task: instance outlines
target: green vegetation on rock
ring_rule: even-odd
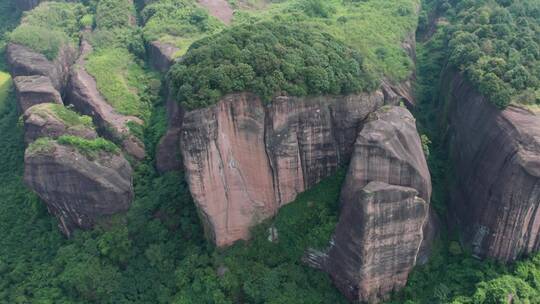
[[[193,42],[206,36],[220,31],[224,26],[220,21],[208,14],[205,10],[198,6],[194,0],[163,0],[161,1],[155,1],[146,6],[141,13],[144,24],[143,33],[146,41],[158,41],[171,44],[179,48],[178,56],[183,55]]]
[[[25,14],[21,25],[14,30],[10,35],[10,39],[12,42],[26,46],[44,55],[50,60],[54,60],[58,55],[60,48],[66,44],[78,41],[78,35],[80,27],[79,21],[86,10],[83,5],[71,3],[49,2],[44,2],[33,10]]]
[[[452,23],[450,30],[450,63],[459,68],[478,89],[483,94],[492,102],[500,108],[504,108],[512,102],[523,104],[540,104],[540,2],[532,0],[465,1],[459,1],[455,8],[448,8]]]
[[[150,100],[143,95],[146,90],[155,90],[160,88],[153,87],[153,75],[137,64],[135,57],[127,49],[117,48],[109,48],[95,51],[87,60],[85,68],[96,80],[99,91],[114,108],[121,114],[136,116],[146,120],[149,116],[152,105]]]
[[[62,105],[53,103],[44,103],[32,107],[28,110],[33,113],[40,114],[42,113],[46,115],[51,114],[63,122],[66,126],[71,127],[75,127],[94,128],[93,122],[91,117],[84,115],[80,115],[72,110]]]
[[[204,107],[214,104],[226,93],[248,91],[258,94],[267,103],[274,96],[283,92],[296,96],[331,94],[348,94],[374,89],[377,84],[372,74],[365,68],[362,56],[357,52],[331,36],[306,24],[280,24],[273,22],[264,22],[253,25],[243,25],[230,28],[215,36],[203,39],[192,45],[190,49],[181,62],[173,67],[169,75],[176,98],[188,109]]]

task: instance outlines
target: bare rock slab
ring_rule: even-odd
[[[77,52],[74,48],[68,45],[62,46],[56,59],[52,61],[48,60],[43,54],[38,53],[27,47],[17,44],[9,43],[6,49],[7,59],[12,77],[21,76],[28,76],[39,75],[48,77],[56,90],[62,93],[67,83],[70,67],[76,59]]]
[[[91,158],[73,147],[61,145],[54,141],[42,141],[36,146],[30,146],[25,153],[25,164],[24,181],[45,203],[50,213],[54,214],[58,218],[60,230],[69,237],[75,228],[90,229],[101,220],[116,214],[122,213],[128,210],[133,198],[132,173],[131,167],[125,158],[119,153],[100,152]]]
[[[63,103],[61,96],[48,77],[39,75],[35,75],[33,76],[19,76],[14,78],[15,90],[20,111],[23,113],[31,107],[35,105],[46,103],[54,103],[62,105]]]
[[[421,247],[429,247],[433,233],[429,230],[434,228],[430,221],[429,202],[431,194],[431,180],[421,143],[412,114],[404,107],[385,106],[370,115],[367,122],[358,134],[348,172],[341,193],[341,213],[332,242],[327,254],[322,256],[321,268],[329,273],[338,289],[351,301],[377,303],[387,298],[393,291],[397,291],[406,284],[409,273],[416,264],[421,252]]]

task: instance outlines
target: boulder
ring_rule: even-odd
[[[414,188],[391,185],[381,182],[371,182],[359,191],[354,201],[349,201],[343,207],[333,242],[335,244],[329,252],[326,267],[338,289],[352,302],[358,302],[377,303],[388,298],[392,292],[400,289],[405,286],[409,274],[415,265],[420,246],[423,239],[423,226],[427,217],[429,206],[423,199],[418,196],[418,192]]]
[[[17,44],[9,43],[6,49],[7,59],[12,77],[21,76],[28,76],[39,75],[48,77],[55,89],[61,93],[63,93],[68,80],[69,70],[70,67],[76,59],[77,53],[75,49],[69,45],[62,46],[56,59],[52,61],[48,60],[43,54],[38,53],[27,47]]]
[[[94,128],[91,124],[91,120],[87,123],[80,119],[72,121],[67,121],[57,113],[58,107],[63,107],[63,105],[50,104],[42,104],[31,107],[25,112],[23,116],[25,136],[25,142],[29,144],[39,138],[44,137],[55,139],[63,135],[71,135],[87,139],[93,139],[97,138],[97,134]],[[78,117],[76,113],[72,113],[74,117]]]
[[[106,152],[99,152],[90,157],[74,147],[61,145],[54,141],[44,139],[37,141],[26,150],[25,159],[24,181],[45,203],[49,211],[57,217],[59,222],[59,227],[64,234],[69,237],[75,228],[88,229],[113,215],[127,211],[133,198],[132,170],[128,162],[120,153]]]
[[[31,107],[39,104],[48,103],[54,103],[63,105],[63,102],[59,92],[57,91],[48,77],[39,75],[35,75],[33,76],[19,76],[14,78],[15,91],[16,93],[18,103],[18,107],[21,113],[23,113]]]
[[[148,44],[148,53],[150,65],[155,69],[165,74],[174,63],[176,57],[175,54],[180,50],[176,46],[163,42],[157,41],[153,41]]]
[[[240,239],[248,239],[250,227],[274,215],[281,206],[293,201],[297,195],[327,177],[335,173],[340,165],[346,163],[350,157],[357,132],[366,116],[384,103],[383,92],[377,91],[373,93],[348,96],[331,96],[312,98],[276,97],[270,106],[264,106],[257,96],[247,93],[229,94],[214,106],[185,113],[180,138],[180,147],[190,189],[202,217],[207,234],[218,246],[227,246]]]
[[[367,122],[359,133],[354,146],[354,153],[350,163],[347,176],[341,194],[341,203],[345,204],[349,201],[354,201],[361,189],[373,180],[395,185],[410,187],[417,190],[424,201],[429,202],[431,195],[431,178],[421,143],[420,137],[416,129],[415,120],[411,113],[404,107],[386,106],[370,115]]]
[[[522,256],[538,252],[540,248],[540,116],[524,108],[510,106],[504,110],[499,110],[486,98],[477,92],[462,75],[454,71],[445,71],[443,82],[442,95],[447,97],[449,132],[450,156],[456,178],[449,207],[457,226],[461,231],[462,241],[470,247],[476,256],[493,258],[505,262],[511,262]]]
[[[66,100],[76,108],[78,112],[92,117],[98,128],[100,133],[112,141],[119,143],[126,152],[137,160],[142,160],[145,156],[145,150],[143,142],[132,134],[129,129],[129,122],[142,125],[143,121],[136,117],[123,115],[117,112],[105,99],[98,90],[96,81],[84,68],[85,62],[84,58],[92,51],[92,47],[84,40],[81,45],[81,55],[74,66],[72,66],[70,74],[68,90],[66,92]]]
[[[370,115],[358,136],[340,198],[342,209],[331,246],[326,254],[321,256],[322,261],[317,261],[321,268],[329,273],[337,287],[351,301],[377,303],[387,298],[391,292],[399,289],[405,285],[409,273],[416,264],[419,257],[429,251],[433,234],[433,220],[429,220],[429,204],[431,193],[431,180],[421,143],[412,114],[404,107],[385,106]]]

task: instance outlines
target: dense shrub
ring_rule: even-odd
[[[25,14],[22,24],[13,31],[10,35],[10,41],[24,45],[36,51],[45,55],[48,59],[52,60],[56,58],[61,47],[66,44],[77,40],[80,27],[79,21],[85,12],[85,7],[79,4],[52,2],[44,2],[33,10]]]
[[[459,1],[457,7],[457,14],[453,19],[453,24],[450,35],[450,63],[461,69],[476,86],[481,93],[485,95],[496,105],[500,108],[504,108],[513,101],[526,104],[540,104],[540,67],[540,2],[529,0],[514,0],[512,1]]]
[[[173,67],[169,75],[176,98],[187,108],[191,109],[214,104],[223,94],[240,91],[252,91],[259,95],[265,102],[269,102],[274,95],[285,93],[297,96],[329,94],[348,94],[372,89],[377,85],[374,76],[364,67],[362,55],[325,33],[304,24],[280,24],[268,22],[252,25],[236,26],[217,35],[194,43],[182,61]]]
[[[153,87],[153,75],[149,73],[139,65],[137,63],[133,55],[129,53],[126,49],[118,48],[107,48],[95,52],[87,59],[86,69],[96,80],[98,88],[107,101],[121,114],[137,116],[143,119],[149,118],[152,102],[149,97],[145,95],[149,91],[154,91],[159,90],[159,87]]]
[[[96,14],[95,18],[96,26],[99,30],[109,30],[117,28],[127,27],[131,27],[135,21],[135,9],[131,0],[100,0],[97,6],[96,10]]]

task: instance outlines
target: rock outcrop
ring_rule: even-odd
[[[453,163],[456,187],[453,191],[450,208],[462,233],[462,240],[471,247],[474,254],[480,257],[489,257],[504,261],[512,261],[521,256],[540,251],[540,119],[538,115],[524,109],[511,106],[502,111],[493,106],[485,97],[480,94],[457,72],[447,71],[443,80],[442,96],[447,96],[451,159]]]
[[[81,121],[65,121],[57,112],[57,107],[63,107],[63,106],[52,104],[42,104],[31,107],[23,114],[25,141],[28,144],[39,138],[44,137],[55,139],[63,135],[71,135],[87,139],[93,139],[97,138],[97,134],[90,121],[90,124],[86,124]]]
[[[127,153],[137,159],[142,160],[145,156],[145,152],[144,143],[130,132],[128,123],[143,124],[142,120],[133,116],[126,116],[119,113],[110,105],[100,93],[95,80],[85,69],[85,58],[92,50],[91,45],[84,40],[81,45],[81,54],[75,65],[72,66],[70,74],[69,86],[66,95],[66,99],[69,103],[74,105],[78,112],[93,117],[96,124],[102,134],[114,142],[118,142]]]
[[[18,103],[18,107],[21,113],[23,113],[31,107],[39,104],[48,103],[54,103],[63,105],[63,102],[59,92],[54,87],[48,76],[35,75],[33,76],[19,76],[14,78],[15,91],[16,93]]]
[[[202,216],[208,236],[219,246],[226,246],[237,240],[249,238],[249,229],[254,225],[275,214],[280,207],[294,200],[297,195],[336,171],[339,165],[348,162],[356,136],[364,118],[384,104],[384,97],[381,90],[373,93],[342,97],[322,97],[312,98],[278,97],[268,106],[264,106],[259,98],[252,94],[244,93],[228,95],[214,106],[185,113],[182,126],[180,146],[187,178],[191,192]]]
[[[154,41],[149,43],[147,48],[148,50],[149,64],[155,69],[165,74],[174,63],[176,58],[176,53],[180,50],[176,46],[163,42],[158,41]]]
[[[63,93],[68,80],[69,70],[70,67],[76,59],[77,53],[75,49],[69,45],[62,46],[56,59],[52,61],[48,60],[44,55],[36,52],[25,46],[19,45],[20,44],[9,43],[6,49],[7,59],[12,77],[21,76],[28,76],[39,75],[48,77],[55,89],[61,93]]]
[[[358,302],[378,303],[389,296],[392,291],[401,289],[406,283],[409,273],[414,267],[419,249],[423,239],[423,232],[422,228],[428,212],[429,206],[422,198],[418,197],[418,192],[413,188],[390,185],[380,182],[371,182],[358,192],[358,197],[344,205],[339,222],[336,228],[334,240],[335,245],[329,254],[327,267],[336,286],[350,301]]]
[[[385,106],[372,114],[358,135],[346,179],[342,189],[341,200],[342,210],[330,248],[319,263],[322,269],[329,273],[339,290],[350,300],[376,303],[386,298],[392,291],[400,289],[406,284],[408,275],[416,263],[423,242],[429,231],[429,202],[431,194],[431,183],[430,176],[413,116],[405,108]]]
[[[30,146],[25,153],[25,163],[24,182],[46,203],[48,210],[58,218],[61,231],[69,237],[75,228],[90,229],[98,222],[116,214],[127,211],[133,198],[132,175],[132,169],[124,157],[119,153],[100,152],[95,156],[90,158],[73,147],[61,145],[53,141],[45,141],[36,146]]]

